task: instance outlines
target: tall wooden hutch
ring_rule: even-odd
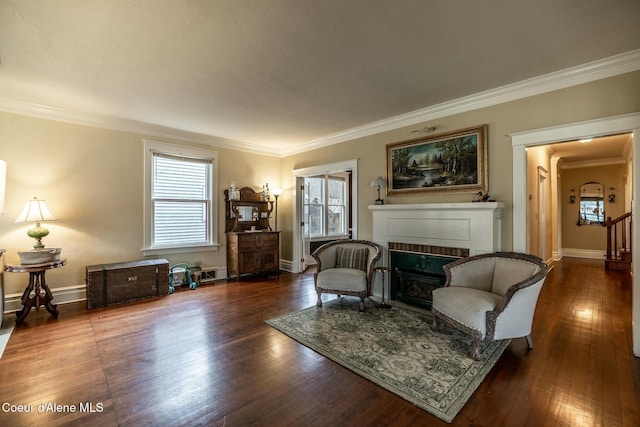
[[[239,197],[230,198],[229,190],[225,190],[225,226],[227,238],[227,277],[239,280],[242,275],[279,273],[279,232],[271,229],[269,222],[270,216],[273,209],[273,201],[265,199],[261,192],[255,192],[251,187],[244,187],[239,190]]]

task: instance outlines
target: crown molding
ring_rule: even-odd
[[[559,125],[543,128],[516,132],[508,134],[512,140],[512,147],[520,146],[539,145],[572,140],[576,140],[582,138],[592,138],[609,135],[618,132],[629,132],[639,127],[640,121],[640,112],[635,112],[614,116],[595,119],[563,125]]]
[[[275,157],[284,157],[404,127],[532,96],[635,71],[640,70],[640,49],[638,49],[578,66],[555,72],[410,112],[332,134],[300,144],[292,149],[282,149],[257,145],[235,140],[126,119],[82,112],[21,101],[0,97],[0,111],[87,126],[134,133],[152,137],[169,139],[213,146]]]
[[[282,155],[292,155],[355,139],[422,123],[440,118],[471,111],[578,85],[634,71],[640,70],[640,49],[638,49],[585,64],[525,80],[436,105],[404,114],[381,120],[316,139],[300,145],[294,149],[282,153]]]
[[[604,158],[598,159],[587,160],[568,162],[560,162],[559,168],[563,170],[568,169],[574,169],[583,168],[604,166],[617,165],[623,165],[627,163],[624,159],[620,158]]]
[[[250,144],[243,142],[220,137],[143,122],[121,118],[72,110],[0,97],[0,112],[10,113],[80,125],[138,134],[149,137],[161,138],[210,146],[273,156],[273,148]]]

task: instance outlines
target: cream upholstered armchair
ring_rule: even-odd
[[[380,249],[375,243],[362,240],[339,240],[324,244],[315,250],[312,255],[318,264],[314,277],[315,287],[318,297],[316,306],[322,307],[321,293],[358,296],[360,300],[360,311],[364,311],[364,301],[371,293],[371,287],[374,265],[380,256]]]
[[[437,330],[437,324],[439,319],[472,336],[475,341],[471,356],[476,360],[480,360],[479,347],[482,340],[495,340],[525,337],[529,348],[533,348],[531,333],[533,318],[537,300],[548,271],[546,263],[541,259],[533,255],[509,252],[500,252],[464,258],[444,266],[446,277],[445,287],[433,290],[432,297],[433,329]]]

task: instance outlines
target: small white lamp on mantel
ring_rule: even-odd
[[[370,186],[373,187],[377,187],[378,197],[375,201],[375,205],[382,205],[384,204],[384,200],[380,198],[380,189],[382,188],[386,188],[388,184],[386,180],[380,176],[376,176],[371,182]]]

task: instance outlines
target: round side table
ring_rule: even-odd
[[[385,277],[386,273],[390,272],[392,270],[388,267],[380,266],[379,267],[375,267],[374,270],[377,273],[381,273],[382,287],[382,298],[380,303],[375,306],[378,308],[385,308],[383,309],[391,308],[392,306],[386,303],[385,300]]]
[[[47,263],[26,265],[21,264],[15,265],[5,265],[5,271],[12,273],[18,273],[29,272],[29,282],[23,294],[21,299],[23,306],[21,310],[16,312],[16,324],[22,321],[29,315],[31,308],[35,307],[37,311],[40,306],[44,306],[53,317],[57,318],[58,314],[57,305],[52,304],[53,296],[50,289],[45,280],[45,274],[47,270],[58,268],[66,265],[66,259]]]

